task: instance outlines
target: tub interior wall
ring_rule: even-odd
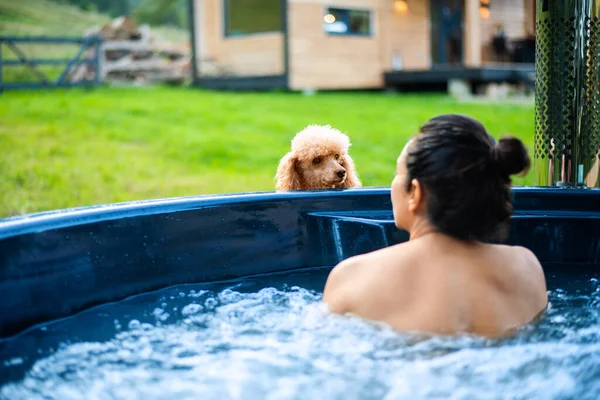
[[[91,306],[178,284],[216,281],[246,276],[322,266],[331,266],[346,258],[407,240],[408,234],[394,227],[388,188],[363,188],[337,191],[245,194],[226,196],[197,197],[81,209],[23,217],[0,222],[0,324],[0,338],[10,336],[37,323],[67,316]],[[513,201],[515,209],[509,242],[531,248],[545,265],[595,268],[600,266],[600,190],[585,190],[537,188],[515,188]]]

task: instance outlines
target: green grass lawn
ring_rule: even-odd
[[[533,143],[533,107],[520,105],[462,104],[441,95],[388,95],[380,93],[330,93],[307,97],[299,94],[274,93],[256,94],[216,93],[187,88],[104,88],[88,91],[82,90],[30,92],[5,92],[0,98],[0,216],[4,216],[77,206],[143,199],[215,193],[274,190],[273,178],[278,161],[287,151],[295,133],[311,123],[329,124],[349,134],[353,143],[351,152],[365,186],[388,186],[394,174],[396,158],[409,137],[427,119],[440,113],[455,112],[468,114],[481,120],[495,137],[510,133],[522,138],[531,150]],[[523,180],[518,178],[515,184],[530,184],[531,174]]]

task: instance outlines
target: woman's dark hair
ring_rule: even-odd
[[[424,124],[407,149],[406,164],[408,175],[406,185],[409,190],[412,179],[416,179],[423,185],[429,220],[440,232],[462,240],[497,241],[505,240],[509,232],[509,223],[513,210],[511,202],[510,176],[529,170],[530,160],[527,150],[521,140],[513,137],[504,137],[497,143],[480,122],[466,116],[450,114],[438,116]]]

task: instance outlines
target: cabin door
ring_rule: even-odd
[[[463,60],[463,42],[464,0],[430,0],[431,30],[431,49],[432,65],[449,64],[462,64]]]

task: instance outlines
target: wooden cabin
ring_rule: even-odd
[[[367,89],[406,84],[445,82],[451,79],[461,79],[473,82],[530,79],[534,69],[535,0],[191,0],[192,28],[195,83],[201,86],[218,89],[287,89],[296,90]]]

